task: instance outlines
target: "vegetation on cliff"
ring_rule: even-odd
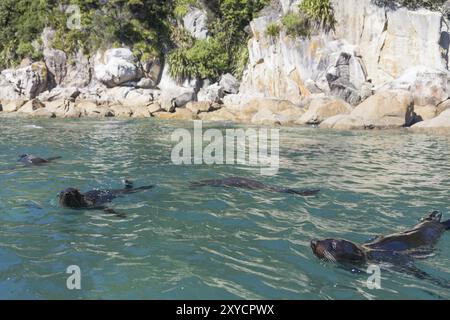
[[[130,47],[137,56],[143,60],[151,56],[162,56],[167,54],[172,67],[170,71],[175,78],[182,80],[193,78],[216,78],[224,73],[230,72],[239,77],[247,64],[248,52],[246,47],[249,37],[248,24],[270,0],[215,0],[211,1],[193,0],[1,0],[0,5],[0,69],[18,65],[23,58],[38,60],[42,58],[43,44],[40,36],[45,27],[52,27],[56,31],[53,46],[69,54],[82,49],[87,55],[99,49],[124,46]],[[270,25],[267,31],[268,36],[275,37],[283,27],[290,36],[309,36],[312,30],[316,30],[317,25],[326,30],[332,29],[335,22],[332,7],[329,0],[304,0],[300,7],[300,13],[290,13],[277,23]],[[194,7],[207,8],[209,36],[207,40],[194,39],[190,34],[180,31],[183,17]],[[399,5],[415,9],[421,7],[440,9],[446,0],[372,0],[381,5]],[[80,26],[76,28],[68,27],[67,22],[76,12],[67,12],[67,8],[74,5],[79,8]]]

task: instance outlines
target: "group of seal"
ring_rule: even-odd
[[[118,213],[106,205],[118,197],[152,189],[155,186],[146,186],[135,188],[130,180],[124,180],[124,189],[96,189],[81,193],[78,189],[70,187],[62,191],[58,194],[60,206],[67,208],[74,209],[102,210],[107,213]],[[205,180],[191,183],[191,188],[208,186],[217,187],[231,187],[282,193],[299,195],[304,197],[317,195],[321,190],[308,189],[306,190],[299,190],[284,188],[273,187],[260,182],[244,178],[233,177],[224,179],[210,180]],[[61,157],[52,157],[46,159],[29,154],[20,155],[18,161],[26,166],[37,166],[47,164],[55,160],[61,159]]]
[[[414,266],[414,260],[432,253],[434,247],[444,232],[450,229],[450,220],[442,222],[442,213],[435,211],[422,219],[415,227],[406,231],[385,236],[380,236],[369,242],[362,244],[356,244],[347,240],[337,239],[312,240],[310,244],[313,252],[319,259],[336,263],[345,267],[357,268],[369,264],[378,263],[389,264],[400,270],[411,273],[420,278],[433,279],[431,277]],[[59,202],[62,207],[73,209],[102,210],[107,213],[113,213],[123,217],[106,205],[116,198],[139,192],[153,189],[155,186],[144,186],[135,188],[130,180],[124,180],[125,187],[121,189],[96,189],[81,193],[77,188],[67,188],[59,193]],[[317,195],[320,191],[316,189],[296,190],[297,189],[275,187],[254,180],[237,177],[232,177],[221,179],[203,180],[190,183],[191,188],[212,187],[237,188],[298,195],[305,197]],[[42,158],[28,154],[20,155],[18,161],[26,166],[36,165],[37,166],[50,163],[62,157]]]

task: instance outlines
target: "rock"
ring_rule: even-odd
[[[152,82],[155,86],[159,81],[162,75],[162,72],[163,66],[160,59],[157,57],[151,57],[141,65],[144,73],[145,78]],[[147,82],[148,85],[151,82]]]
[[[47,101],[52,101],[64,99],[68,99],[74,101],[81,93],[79,89],[75,87],[61,88],[63,87],[56,87],[50,91],[46,91],[42,93],[38,96],[39,100],[46,102]]]
[[[111,117],[115,116],[114,112],[108,107],[104,106],[100,106],[93,102],[89,101],[78,101],[75,105],[77,110],[81,110],[82,116],[98,118],[96,117]]]
[[[3,112],[8,113],[16,112],[18,110],[28,101],[21,99],[17,99],[19,100],[5,101],[2,102],[2,106]]]
[[[65,113],[68,111],[68,107],[71,102],[69,100],[63,99],[59,99],[61,100],[56,100],[50,101],[45,103],[45,109],[53,113],[57,117],[64,117]]]
[[[186,109],[190,110],[192,113],[196,114],[205,113],[203,112],[208,112],[221,108],[217,108],[213,107],[213,103],[206,101],[202,101],[194,102],[196,101],[191,101],[186,105]]]
[[[414,107],[414,111],[417,117],[416,122],[418,122],[435,118],[438,114],[438,110],[436,106],[432,105],[427,105],[429,106],[416,106]]]
[[[150,114],[151,114],[162,111],[161,105],[158,103],[154,102],[150,104],[147,108]]]
[[[242,107],[236,110],[239,120],[243,122],[252,122],[253,117],[258,113],[260,113],[260,117],[267,116],[271,113],[277,115],[279,115],[291,113],[290,117],[292,121],[298,120],[304,113],[305,111],[291,102],[286,100],[275,99],[269,98],[257,98],[250,101]],[[285,122],[289,120],[284,118],[279,122]]]
[[[124,83],[132,81],[138,80],[143,76],[137,66],[137,61],[130,49],[124,48],[118,48],[116,49],[110,49],[102,54],[97,54],[96,59],[95,57],[96,62],[94,70],[96,79],[109,87],[115,87]]]
[[[151,104],[154,100],[154,91],[151,89],[138,89],[134,90],[131,90],[126,93],[124,98],[122,99],[117,99],[116,101],[125,106],[134,107],[139,106],[143,106],[145,107]]]
[[[44,92],[47,88],[47,68],[43,62],[37,62],[25,68],[13,69],[8,69],[1,72],[0,79],[0,100],[11,100],[23,98],[28,99],[33,99],[42,92]]]
[[[372,0],[332,0],[336,21],[335,36],[359,47],[358,55],[362,57],[367,70],[368,78],[372,80],[375,86],[379,86],[384,83],[397,78],[412,66],[423,66],[434,69],[443,70],[447,69],[448,63],[443,57],[442,52],[446,50],[441,40],[442,35],[448,34],[448,27],[442,24],[443,17],[441,13],[423,9],[417,10],[409,10],[404,7],[397,8],[393,10],[388,6],[378,5]]]
[[[132,110],[132,117],[135,118],[149,118],[152,116],[147,106],[135,106],[131,108]]]
[[[414,132],[424,132],[431,133],[446,134],[450,133],[450,109],[447,109],[438,116],[438,117],[418,123],[411,127],[410,130]]]
[[[450,109],[450,99],[448,100],[447,100],[437,105],[437,114],[436,116],[440,115],[442,112],[448,109]]]
[[[137,81],[136,87],[139,88],[147,89],[154,88],[156,85],[156,81],[153,80],[148,78],[142,78],[138,83]]]
[[[54,49],[44,49],[43,54],[45,63],[48,69],[49,83],[49,87],[55,87],[62,83],[67,73],[67,65],[66,67],[67,60],[67,56],[63,51]]]
[[[207,13],[197,8],[192,8],[185,16],[183,19],[183,25],[186,30],[190,32],[190,33],[194,38],[202,40],[207,39],[208,35],[208,31],[207,24],[208,22]]]
[[[348,115],[338,115],[325,120],[321,125],[322,128],[331,128],[344,130],[363,129],[385,129],[398,128],[412,125],[416,120],[416,115],[414,111],[412,95],[408,92],[399,90],[400,91],[387,91],[379,93],[369,98],[358,106]]]
[[[26,113],[30,114],[34,111],[43,108],[45,108],[45,106],[41,101],[37,99],[33,99],[24,104],[18,111],[18,112],[22,113]]]
[[[67,87],[84,88],[90,84],[92,80],[92,75],[94,72],[92,67],[93,63],[83,52],[81,48],[78,51],[70,56],[71,63],[67,63],[67,68],[66,75],[63,80],[60,86]],[[94,60],[94,58],[91,59]]]
[[[217,103],[221,103],[223,96],[224,98],[224,93],[223,88],[222,86],[216,83],[200,90],[197,97],[198,101],[207,102]]]
[[[219,83],[219,86],[222,87],[222,92],[226,94],[237,94],[239,91],[240,82],[232,75],[228,73],[222,76]]]
[[[341,98],[349,103],[353,105],[357,105],[361,100],[361,95],[359,91],[356,87],[350,80],[350,60],[352,59],[352,55],[343,51],[340,55],[332,72],[328,72],[326,76],[330,89],[330,93],[335,96]]]
[[[83,116],[83,110],[82,110],[74,105],[73,103],[69,103],[64,106],[64,108],[65,112],[63,117],[66,118],[79,118]]]
[[[338,115],[331,117],[326,120],[320,124],[320,128],[330,129],[343,130],[349,130],[366,129],[366,127],[362,118],[349,115]]]
[[[133,115],[133,111],[130,107],[121,105],[122,104],[113,104],[115,105],[111,105],[110,108],[116,117],[128,118],[132,116]]]
[[[312,101],[308,109],[304,115],[296,122],[299,124],[319,124],[327,119],[336,115],[343,114],[350,114],[353,109],[350,104],[349,104],[343,100],[339,99],[328,101],[324,99],[317,99]]]
[[[30,115],[34,117],[49,118],[54,118],[57,116],[52,112],[44,108],[40,108],[42,109],[38,109],[30,113]]]
[[[163,90],[160,99],[161,107],[168,112],[173,112],[176,108],[180,108],[185,106],[188,102],[196,100],[196,95],[194,89],[190,89],[186,88],[180,90],[178,89],[171,89]]]
[[[180,120],[193,120],[198,119],[197,115],[196,115],[189,110],[184,108],[182,109],[177,109],[176,112],[172,113],[166,112],[159,112],[152,114],[156,117],[161,119]]]
[[[400,91],[387,91],[378,93],[364,101],[364,102],[355,108],[351,113],[352,116],[361,117],[367,126],[382,127],[388,128],[395,127],[410,126],[415,120],[412,94],[406,91],[398,90]]]
[[[262,124],[269,125],[281,125],[283,117],[274,113],[267,109],[264,109],[259,111],[252,117],[251,122],[253,124],[264,125]]]
[[[449,77],[449,73],[446,71],[441,71],[421,66],[409,68],[400,77],[384,85],[377,89],[378,92],[386,90],[409,90],[413,95],[415,105],[422,106],[431,105],[435,105],[449,98],[450,92],[448,91],[447,84]]]
[[[234,122],[238,121],[236,114],[232,112],[226,108],[223,108],[216,111],[207,113],[203,113],[199,114],[199,118],[204,121],[219,122],[226,122],[230,121]]]

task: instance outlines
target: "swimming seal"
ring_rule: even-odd
[[[344,266],[356,267],[368,264],[386,264],[402,271],[407,271],[412,273],[419,278],[432,278],[414,266],[414,259],[427,257],[433,252],[433,248],[437,243],[441,236],[445,231],[450,229],[450,220],[441,223],[442,215],[439,211],[433,211],[410,230],[385,236],[380,236],[369,242],[362,244],[356,244],[346,240],[330,239],[311,241],[311,248],[314,254],[320,259],[337,263]]]
[[[313,196],[319,193],[321,190],[312,189],[302,190],[298,190],[287,188],[281,188],[270,186],[260,182],[244,178],[232,177],[231,178],[219,179],[208,180],[204,180],[196,182],[191,182],[190,186],[194,188],[197,187],[211,186],[214,187],[231,187],[248,189],[253,190],[263,190],[273,192],[292,194],[303,196]]]
[[[133,183],[128,180],[124,180],[125,185],[123,189],[107,189],[103,190],[97,189],[81,193],[78,189],[72,188],[67,188],[59,193],[59,204],[63,207],[74,209],[85,209],[102,210],[108,213],[117,213],[104,205],[118,197],[152,189],[155,186],[145,186],[137,188],[133,188]]]
[[[20,155],[18,161],[19,162],[27,166],[36,165],[40,165],[49,163],[55,160],[61,159],[61,157],[57,156],[58,157],[53,157],[46,159],[42,158],[29,154],[22,154],[24,155]]]

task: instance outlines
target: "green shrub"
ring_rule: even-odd
[[[215,79],[227,70],[229,58],[227,54],[223,49],[220,43],[213,39],[196,41],[193,47],[189,48],[179,48],[171,52],[168,58],[171,76],[179,81],[187,79],[200,78],[204,79],[208,78]]]
[[[192,7],[198,7],[198,5],[197,0],[175,0],[174,15],[177,19],[181,19],[187,15]]]
[[[334,29],[336,22],[334,14],[334,10],[329,0],[303,0],[299,6],[300,9],[312,23],[319,26],[323,29],[327,31]]]
[[[267,26],[265,34],[270,37],[277,37],[281,31],[281,26],[277,23],[272,23]]]
[[[303,14],[299,13],[290,12],[283,17],[281,21],[284,27],[287,34],[292,37],[309,37],[311,34],[311,30],[309,21]]]

